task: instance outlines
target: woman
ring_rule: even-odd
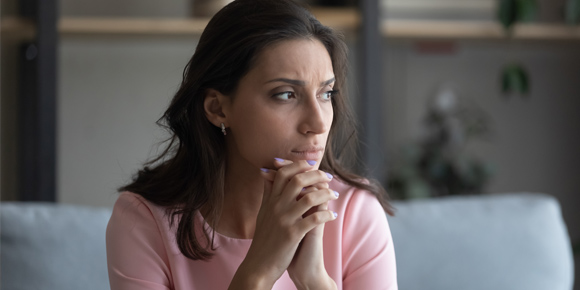
[[[337,158],[353,135],[352,122],[343,92],[346,73],[346,46],[334,31],[322,25],[305,9],[290,0],[239,0],[231,3],[214,16],[201,36],[195,53],[185,69],[182,84],[162,118],[173,135],[167,149],[138,173],[134,181],[123,187],[107,229],[107,254],[111,289],[397,289],[394,249],[384,210],[391,212],[382,188],[345,170]]]

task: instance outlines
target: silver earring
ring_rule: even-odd
[[[227,135],[226,129],[224,123],[221,123],[221,130],[224,136]]]

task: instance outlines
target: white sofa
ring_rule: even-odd
[[[571,290],[573,282],[573,260],[569,238],[566,227],[562,219],[559,205],[554,198],[543,194],[498,194],[492,195],[455,197],[395,202],[396,216],[388,218],[394,240],[397,261],[399,289],[404,290],[548,290]],[[0,205],[0,246],[1,266],[0,289],[5,290],[78,290],[109,289],[105,250],[105,228],[111,213],[111,209],[41,203],[17,203],[7,202]]]

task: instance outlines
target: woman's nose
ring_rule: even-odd
[[[315,96],[309,96],[304,102],[302,108],[302,116],[300,124],[299,131],[303,134],[321,134],[326,132],[329,130],[332,119],[332,107],[325,108],[319,99]]]

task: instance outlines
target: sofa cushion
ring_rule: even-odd
[[[44,203],[12,203],[8,202],[0,204],[0,224],[1,238],[0,242],[1,272],[0,288],[10,290],[54,289],[63,290],[101,290],[109,288],[106,258],[105,235],[106,226],[111,215],[111,209]]]
[[[398,280],[400,289],[409,290],[450,290],[454,289],[485,290],[493,289],[498,290],[571,290],[573,282],[573,261],[569,237],[561,215],[559,204],[553,197],[542,194],[495,194],[491,195],[451,197],[393,203],[397,210],[394,217],[388,217],[393,237],[397,261]]]
[[[388,217],[396,250],[399,290],[475,290],[481,289],[508,290],[533,289],[571,290],[573,281],[573,263],[569,239],[557,201],[552,197],[540,194],[507,194],[476,196],[440,198],[393,203],[397,209],[395,217]],[[0,266],[1,271],[0,288],[10,290],[46,289],[73,290],[109,289],[106,260],[105,229],[111,213],[111,209],[43,203],[1,203],[0,208]]]

